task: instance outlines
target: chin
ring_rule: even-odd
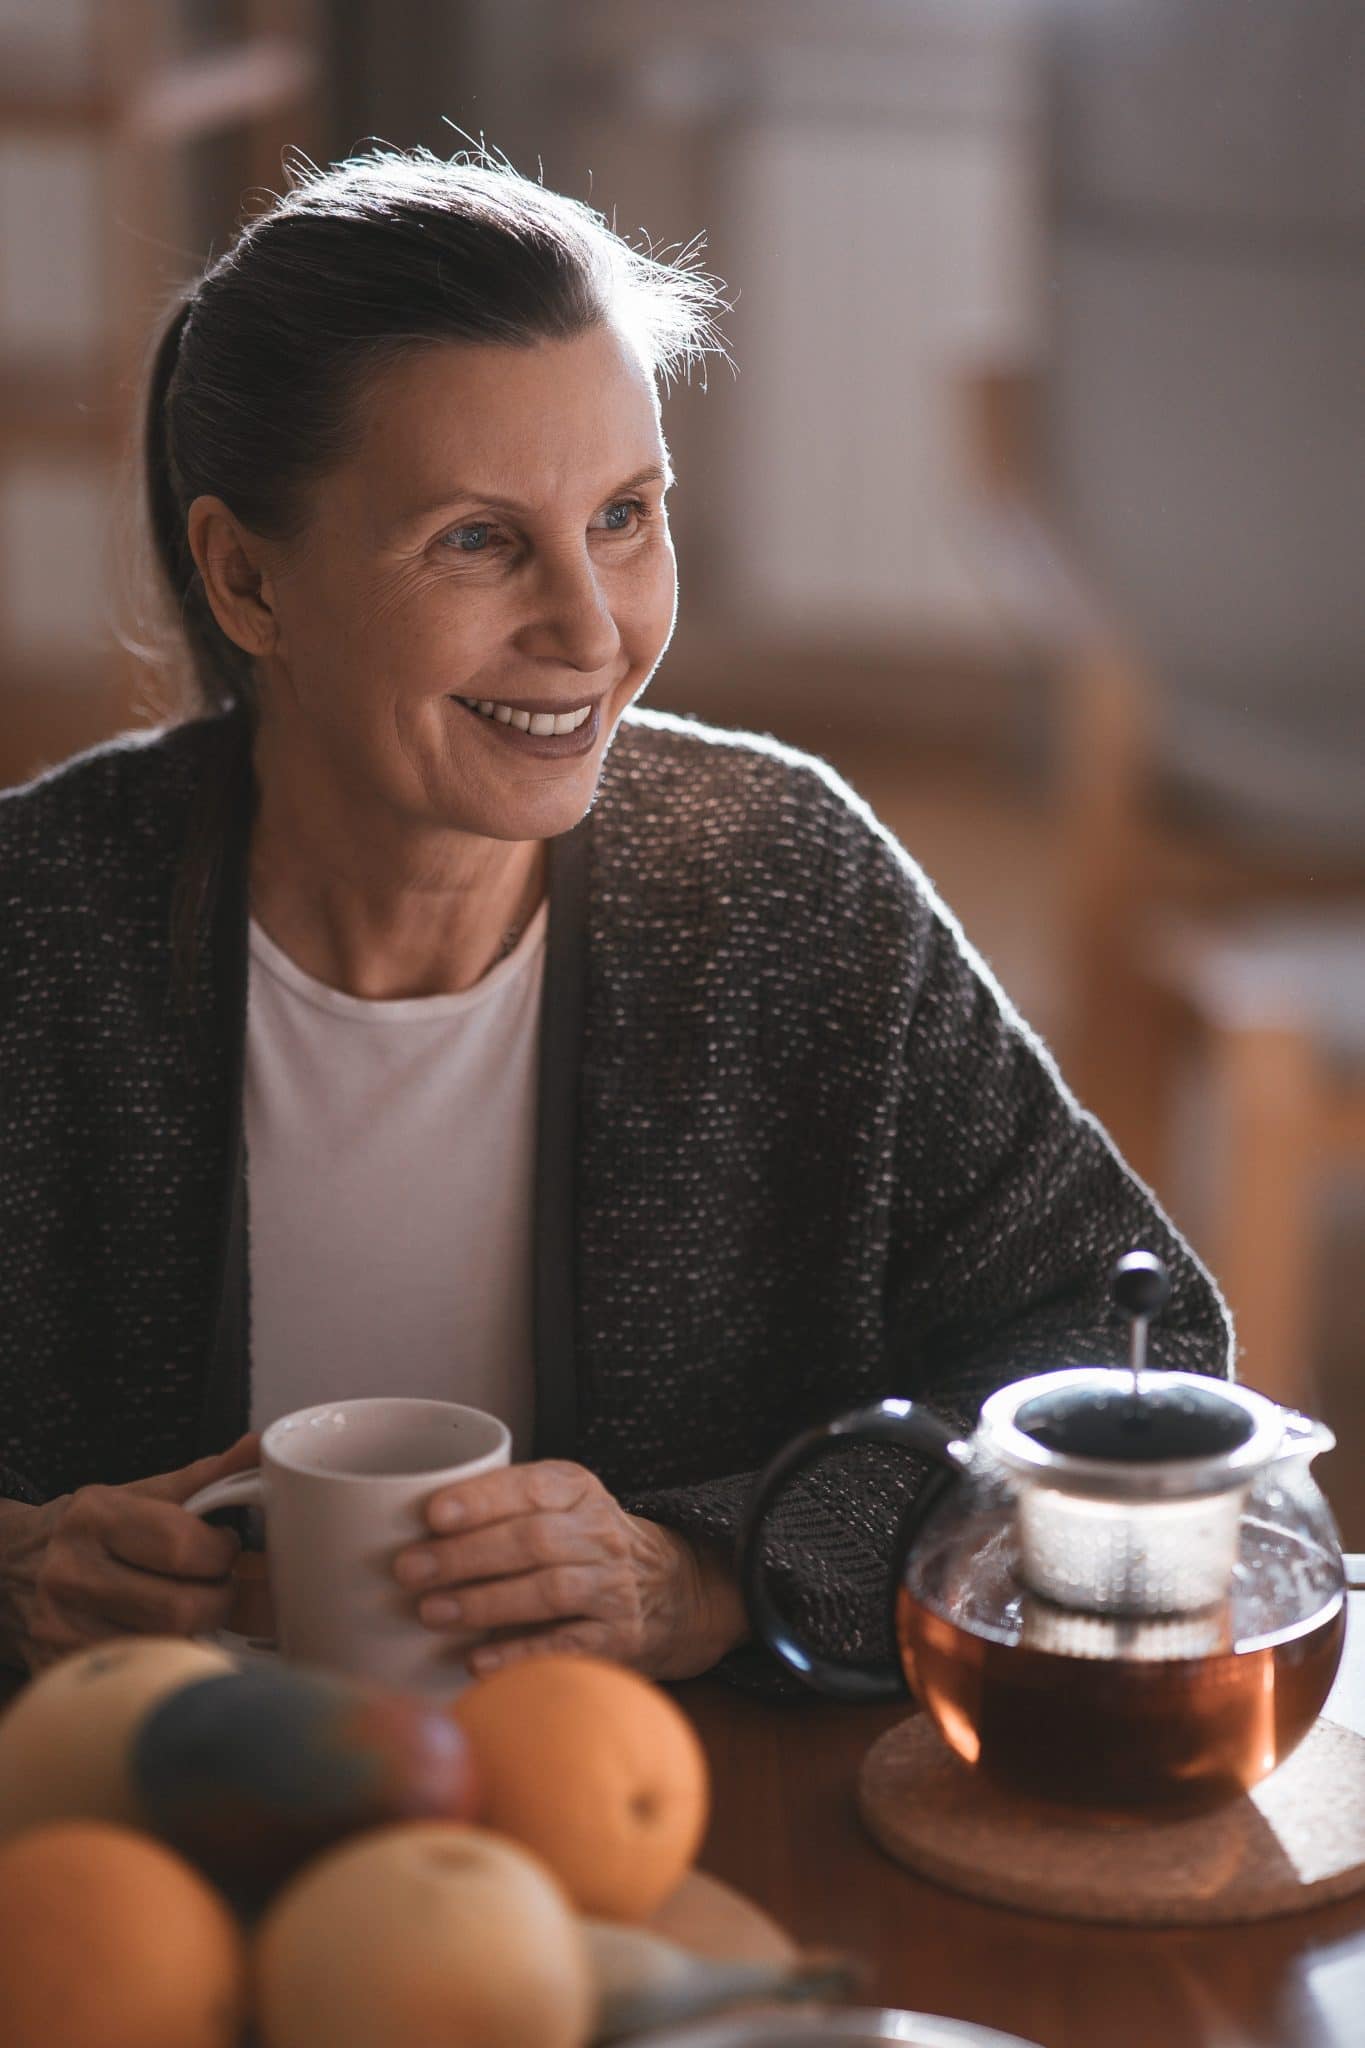
[[[558,760],[502,758],[496,750],[485,759],[480,748],[445,754],[440,767],[449,801],[438,803],[447,826],[495,839],[517,841],[557,837],[573,829],[592,807],[603,765],[625,708],[644,690],[643,682],[635,691],[603,704],[606,728],[583,754]]]
[[[553,838],[572,830],[588,812],[596,796],[601,764],[600,756],[580,765],[576,774],[517,789],[483,789],[473,800],[467,791],[443,808],[442,823],[451,828],[497,840],[512,842]]]

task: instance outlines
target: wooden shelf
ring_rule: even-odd
[[[80,134],[107,124],[113,110],[113,103],[95,88],[75,93],[38,87],[27,90],[12,81],[0,87],[0,131],[8,137],[39,138],[51,135]]]
[[[14,51],[0,81],[0,141],[68,146],[81,156],[82,203],[94,217],[82,230],[99,327],[88,335],[84,323],[46,353],[16,340],[0,349],[0,465],[106,481],[134,446],[142,371],[154,326],[162,318],[173,274],[197,268],[198,255],[226,246],[247,193],[274,180],[288,145],[315,152],[317,103],[323,78],[321,0],[252,0],[231,12],[234,38],[186,50],[176,44],[185,24],[174,0],[100,0],[92,12],[91,69],[72,83],[42,69],[36,54]],[[139,722],[159,680],[109,639],[86,650],[37,652],[20,637],[33,603],[6,617],[7,596],[19,565],[0,562],[0,786],[18,780]],[[39,217],[28,259],[39,267],[72,260],[58,230]],[[64,590],[59,574],[41,599],[56,632]],[[136,515],[131,501],[114,515],[130,523]]]
[[[109,367],[95,358],[83,364],[45,365],[21,359],[12,363],[0,362],[0,452],[9,460],[29,454],[64,456],[96,450],[103,454],[117,446],[127,426],[126,417],[109,402]]]
[[[304,101],[316,87],[319,67],[315,53],[301,40],[280,36],[261,36],[235,47],[178,62],[153,77],[124,105],[120,123],[130,135],[161,144],[173,143],[228,127],[269,118]]]
[[[224,128],[270,117],[307,99],[317,86],[319,66],[315,51],[300,38],[263,34],[248,41],[163,65],[129,95],[91,89],[72,92],[10,84],[0,88],[0,132],[13,136],[45,136],[109,131],[158,144],[174,143]]]

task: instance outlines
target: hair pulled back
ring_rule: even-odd
[[[306,486],[344,458],[357,432],[358,403],[367,377],[407,353],[441,343],[524,345],[576,337],[613,316],[632,334],[656,372],[667,376],[718,346],[713,322],[721,303],[716,285],[690,265],[691,251],[670,263],[630,247],[591,209],[533,183],[487,155],[441,159],[426,151],[382,152],[348,159],[325,170],[292,169],[288,191],[267,211],[249,220],[175,311],[157,345],[149,376],[143,439],[146,496],[156,560],[182,627],[192,671],[192,704],[199,712],[253,707],[252,659],[222,632],[213,615],[188,544],[185,517],[195,497],[214,494],[254,533],[287,540],[301,525]]]

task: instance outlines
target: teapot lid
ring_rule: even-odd
[[[1279,1406],[1249,1389],[1196,1373],[1145,1371],[1137,1394],[1129,1371],[1084,1366],[1032,1377],[998,1390],[983,1405],[974,1447],[1014,1475],[1050,1488],[1100,1499],[1134,1501],[1213,1495],[1244,1486],[1276,1458],[1285,1443],[1286,1419]]]

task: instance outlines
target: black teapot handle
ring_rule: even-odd
[[[932,1411],[905,1399],[885,1399],[847,1412],[792,1439],[759,1475],[743,1515],[737,1542],[741,1588],[754,1633],[811,1687],[838,1699],[855,1702],[886,1702],[904,1697],[909,1689],[898,1663],[891,1661],[881,1668],[857,1668],[826,1659],[799,1642],[768,1589],[762,1554],[763,1524],[775,1498],[795,1476],[834,1451],[857,1441],[883,1441],[935,1459],[955,1478],[961,1474],[961,1432],[954,1431]],[[905,1547],[920,1519],[913,1504],[889,1569],[898,1574]],[[943,1482],[941,1475],[933,1488],[936,1499]]]

